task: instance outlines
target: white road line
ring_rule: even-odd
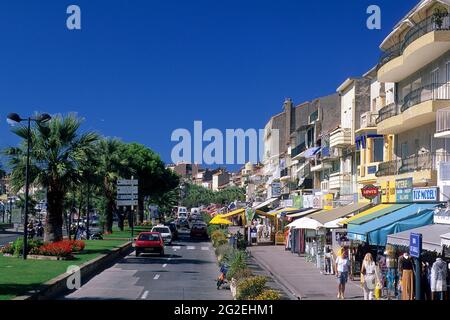
[[[142,296],[142,297],[140,298],[145,300],[147,297],[149,293],[149,291],[145,291]]]
[[[187,246],[187,250],[195,250],[195,246]]]
[[[174,250],[178,250],[182,248],[179,246],[173,246],[172,249]]]
[[[156,280],[158,280],[160,276],[159,274],[156,274],[153,279]]]
[[[209,249],[209,247],[201,247],[201,250],[206,251],[210,250]]]
[[[163,266],[163,268],[167,267],[167,264],[163,264],[162,268]]]

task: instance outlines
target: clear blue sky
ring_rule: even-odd
[[[177,128],[193,129],[193,120],[202,120],[206,128],[263,128],[270,116],[279,112],[285,97],[291,97],[297,103],[334,92],[338,85],[349,76],[361,75],[376,64],[379,56],[378,46],[394,25],[419,0],[362,0],[324,1],[276,0],[120,0],[47,0],[43,1],[1,0],[0,8],[0,119],[5,119],[7,113],[14,111],[24,116],[39,111],[58,113],[76,112],[86,119],[82,130],[96,130],[105,135],[119,137],[128,142],[135,141],[145,144],[162,155],[163,160],[170,162],[170,153],[174,144],[170,140],[171,132]],[[78,4],[82,11],[82,31],[69,31],[66,27],[66,7],[71,4]],[[378,4],[382,10],[382,31],[371,31],[366,28],[366,8],[371,4]],[[5,120],[0,120],[0,147],[17,144],[17,140],[10,131]]]

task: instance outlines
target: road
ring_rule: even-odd
[[[0,233],[0,247],[11,242],[15,241],[15,239],[23,235],[23,233],[19,232],[5,231]]]
[[[199,241],[191,240],[188,233],[181,232],[179,241],[174,241],[171,246],[166,246],[164,257],[148,255],[135,256],[134,252],[121,260],[113,266],[94,277],[78,290],[64,298],[69,299],[101,300],[106,299],[143,300],[227,300],[231,299],[231,292],[226,289],[217,290],[216,281],[219,271],[211,243],[207,241]]]

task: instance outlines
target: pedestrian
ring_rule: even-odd
[[[326,246],[325,253],[325,274],[329,275],[332,274],[331,265],[331,250],[329,246]]]
[[[380,279],[376,264],[374,261],[371,253],[367,253],[364,258],[362,263],[361,272],[361,281],[363,289],[364,295],[364,300],[373,300],[374,296],[374,292],[376,285],[380,283]]]
[[[398,266],[400,278],[402,298],[402,300],[414,300],[414,265],[413,261],[408,252],[405,252],[399,259]]]
[[[350,262],[348,258],[348,254],[346,249],[342,248],[341,250],[341,254],[337,257],[335,265],[336,275],[339,284],[338,289],[338,293],[337,298],[340,299],[345,299],[345,287],[348,280],[348,276],[350,268]]]
[[[430,279],[431,284],[432,300],[444,300],[444,295],[447,290],[447,263],[442,260],[441,256],[439,256],[433,264],[431,270],[431,275]]]

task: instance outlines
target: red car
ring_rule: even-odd
[[[207,227],[206,223],[202,223],[202,222],[200,223],[194,223],[191,228],[190,235],[191,238],[198,237],[207,239],[208,238]]]
[[[134,244],[136,254],[137,258],[141,253],[158,253],[162,256],[164,256],[164,243],[160,233],[156,232],[143,232],[138,235]]]

